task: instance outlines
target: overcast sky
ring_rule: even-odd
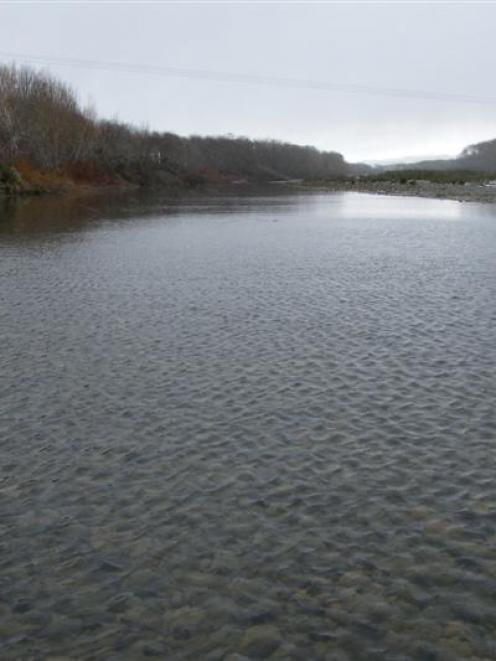
[[[365,86],[495,98],[484,104],[365,94],[150,75],[53,65],[46,68],[73,85],[83,103],[92,102],[99,115],[182,134],[231,134],[260,138],[270,137],[342,152],[348,160],[376,160],[415,156],[456,154],[467,144],[496,137],[496,92],[494,81],[496,69],[496,4],[456,3],[355,3],[339,4],[251,3],[83,3],[0,3],[0,52],[196,69]],[[0,62],[13,60],[0,54]]]

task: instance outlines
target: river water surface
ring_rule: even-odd
[[[352,194],[273,194],[174,201],[135,197],[31,200],[0,210],[0,342],[2,358],[0,448],[0,657],[4,659],[226,659],[444,660],[496,658],[496,207],[447,201]]]

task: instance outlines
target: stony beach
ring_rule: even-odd
[[[325,191],[360,192],[376,194],[453,200],[463,202],[496,203],[496,186],[488,186],[474,183],[458,184],[445,184],[422,181],[401,184],[396,182],[370,182],[365,179],[357,180],[352,179],[321,184],[307,184],[300,187],[304,190],[311,189]]]

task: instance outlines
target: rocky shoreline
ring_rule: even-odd
[[[410,196],[455,200],[463,202],[496,203],[496,186],[489,186],[476,183],[455,184],[449,183],[436,183],[425,181],[417,181],[404,183],[392,182],[368,182],[364,180],[348,180],[350,181],[322,182],[309,182],[298,187],[302,189],[309,190],[359,192],[376,194],[402,196]]]

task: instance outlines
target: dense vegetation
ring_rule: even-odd
[[[496,140],[491,140],[471,145],[464,149],[460,155],[455,161],[462,167],[474,170],[496,172]]]
[[[56,187],[66,182],[107,184],[128,182],[143,185],[163,184],[196,185],[206,181],[222,182],[243,179],[259,181],[343,176],[347,170],[347,165],[340,153],[322,152],[317,149],[274,141],[232,137],[186,137],[136,128],[120,122],[99,119],[91,109],[82,108],[71,88],[47,74],[30,68],[0,65],[0,181],[14,189],[23,180],[38,188]]]

